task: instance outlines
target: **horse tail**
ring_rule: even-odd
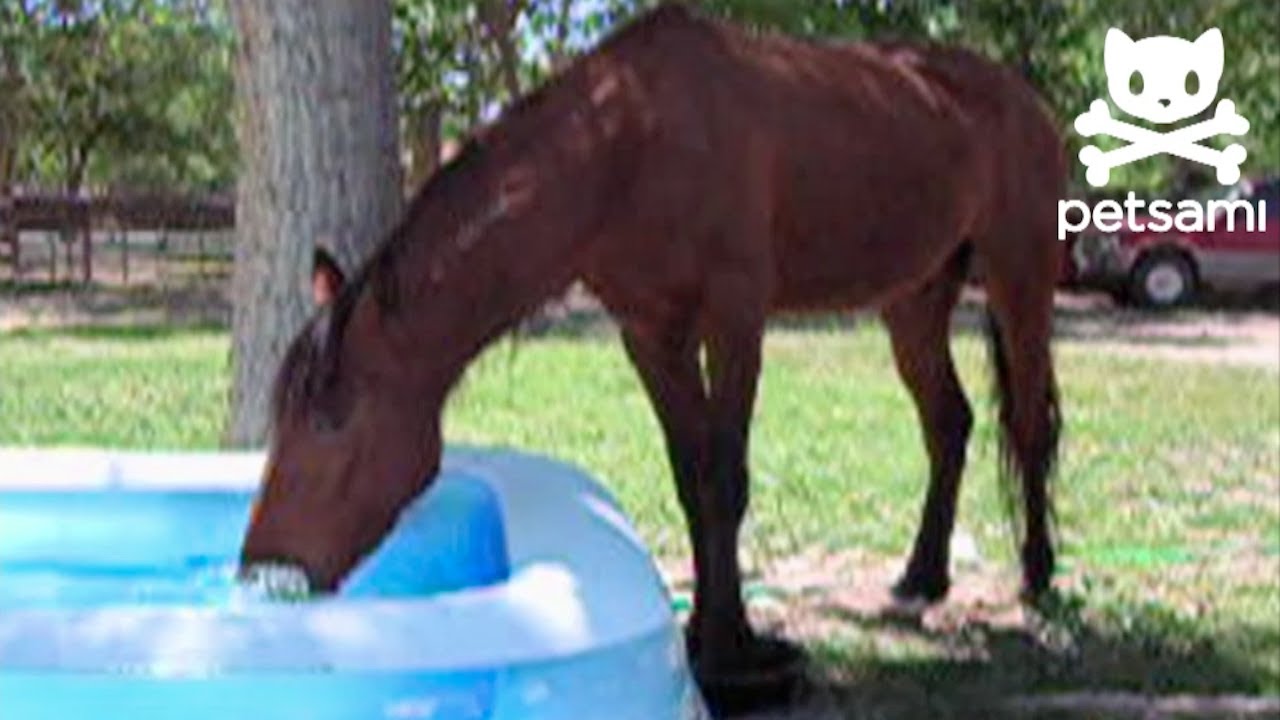
[[[1056,467],[1062,422],[1058,391],[1049,356],[1046,337],[1043,347],[1019,347],[999,315],[1010,315],[987,309],[985,326],[992,372],[994,400],[998,409],[999,481],[1008,516],[1015,530],[1015,537],[1022,538],[1022,554],[1027,590],[1034,594],[1046,590],[1054,563],[1051,536],[1054,523],[1053,478]]]

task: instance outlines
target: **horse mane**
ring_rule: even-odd
[[[358,302],[368,289],[382,312],[392,312],[397,306],[400,290],[395,270],[396,261],[413,242],[432,238],[434,234],[424,237],[410,231],[414,219],[421,215],[432,201],[462,184],[466,175],[483,158],[485,151],[479,136],[471,136],[465,143],[457,155],[432,175],[417,192],[395,227],[343,286],[330,305],[315,313],[290,344],[282,360],[272,392],[272,416],[277,417],[289,407],[305,407],[330,390],[337,377],[344,334]]]
[[[289,406],[307,407],[330,391],[337,380],[344,335],[357,304],[366,291],[371,292],[381,313],[396,312],[401,294],[396,263],[408,248],[419,242],[443,242],[449,234],[414,232],[416,222],[435,201],[469,190],[474,172],[489,154],[491,145],[509,132],[510,128],[542,104],[561,84],[563,76],[517,99],[505,109],[499,119],[472,132],[455,157],[434,172],[416,193],[394,228],[344,285],[330,306],[322,309],[312,317],[291,343],[282,361],[272,393],[272,416],[277,417]]]

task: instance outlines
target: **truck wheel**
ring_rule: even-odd
[[[1138,304],[1155,309],[1167,309],[1183,305],[1193,298],[1196,292],[1196,277],[1194,268],[1189,258],[1179,252],[1160,252],[1143,257],[1133,271],[1130,283],[1130,295]]]

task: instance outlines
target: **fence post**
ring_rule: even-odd
[[[197,275],[201,282],[207,279],[205,260],[205,240],[203,231],[197,230],[196,234],[197,242]]]
[[[122,284],[127,286],[129,283],[129,235],[127,230],[117,230],[121,248],[122,274]]]
[[[82,265],[82,281],[85,286],[92,284],[92,227],[90,223],[86,222],[81,229]]]
[[[159,231],[157,243],[157,255],[159,259],[156,264],[156,274],[161,287],[167,289],[168,285],[167,281],[170,274],[166,271],[170,261],[169,240],[167,230],[162,226]]]
[[[21,253],[20,237],[18,232],[15,203],[9,187],[0,185],[0,244],[9,246],[9,260],[11,267],[12,279],[16,284],[21,278]]]
[[[69,286],[75,282],[75,246],[76,236],[73,228],[61,237],[65,256],[64,258],[65,272],[65,281]]]

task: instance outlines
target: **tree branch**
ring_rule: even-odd
[[[495,49],[502,79],[510,101],[521,95],[521,87],[519,78],[517,50],[512,35],[521,15],[526,9],[528,0],[483,0],[480,5],[481,19],[489,39]]]
[[[553,72],[559,72],[567,63],[569,56],[567,45],[571,22],[572,0],[561,0],[557,20],[553,46],[551,50],[551,63]]]

